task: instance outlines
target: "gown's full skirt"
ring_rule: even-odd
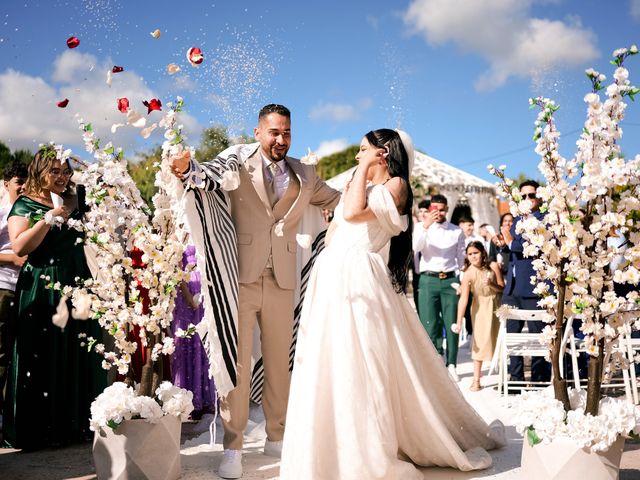
[[[380,219],[394,206],[390,196],[376,187],[369,201],[378,207],[376,212],[381,224],[339,224],[333,239],[317,261],[311,276],[302,313],[287,416],[280,478],[292,480],[325,480],[423,479],[416,466],[448,466],[465,471],[486,468],[493,462],[486,450],[501,446],[505,440],[502,425],[488,426],[466,401],[457,386],[451,381],[441,358],[436,352],[406,296],[394,291],[385,261],[380,253],[398,219],[397,215]]]

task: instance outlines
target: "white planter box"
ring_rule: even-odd
[[[595,480],[617,480],[621,458],[625,440],[624,436],[620,436],[606,452],[591,453],[588,449],[579,448],[570,438],[558,438],[548,444],[539,443],[531,448],[525,436],[523,443],[521,462],[521,479],[526,480],[566,480],[570,479]]]
[[[180,445],[181,422],[178,417],[166,415],[157,423],[153,424],[141,419],[123,421],[115,430],[107,427],[95,432],[93,446],[93,456],[98,480],[175,480],[181,476]]]

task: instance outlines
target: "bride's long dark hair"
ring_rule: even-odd
[[[409,223],[407,229],[391,239],[388,264],[394,289],[399,293],[405,293],[409,268],[413,260],[412,243],[412,231],[413,227],[411,211],[413,203],[413,195],[409,180],[409,156],[397,131],[389,129],[380,129],[368,132],[365,136],[370,144],[375,147],[388,149],[388,170],[391,177],[399,177],[403,179],[406,187],[406,196],[401,213],[408,215]]]

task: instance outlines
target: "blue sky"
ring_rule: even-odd
[[[586,111],[582,98],[589,87],[583,69],[593,67],[611,77],[610,54],[614,49],[640,42],[640,0],[613,0],[607,4],[591,0],[444,0],[281,2],[233,1],[170,2],[163,0],[126,2],[117,0],[4,0],[0,5],[0,140],[15,148],[36,148],[38,144],[52,140],[62,142],[84,155],[74,113],[95,124],[98,136],[124,147],[131,154],[162,142],[162,132],[157,130],[145,141],[134,127],[124,127],[111,134],[111,124],[124,122],[124,115],[116,110],[116,99],[125,96],[138,111],[145,111],[141,102],[157,96],[165,103],[180,94],[188,107],[183,122],[194,144],[202,128],[216,123],[228,126],[235,132],[252,132],[259,107],[270,102],[286,104],[293,112],[293,143],[290,154],[301,157],[309,148],[323,154],[357,143],[368,130],[383,127],[401,127],[410,133],[418,150],[491,181],[486,164],[507,164],[509,173],[538,177],[532,134],[535,112],[528,110],[528,97],[542,95],[555,99],[562,106],[557,116],[561,137],[561,153],[571,157]],[[640,153],[640,106],[630,102],[622,142],[623,150],[628,157]],[[201,47],[206,60],[197,68],[189,65],[184,54],[192,46]],[[640,56],[629,58],[630,80],[640,85]],[[106,85],[106,71],[116,64],[126,70],[113,76],[112,87]],[[73,34],[81,39],[79,48],[68,50],[65,40]],[[170,77],[165,70],[168,63],[180,64],[181,72]],[[64,110],[55,105],[64,98],[71,100]],[[159,112],[148,115],[149,124],[160,119]],[[156,40],[149,33],[157,28],[163,33]]]

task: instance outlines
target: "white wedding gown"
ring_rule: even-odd
[[[450,379],[441,357],[437,353],[405,295],[396,293],[392,286],[385,260],[381,254],[391,237],[406,229],[407,217],[399,215],[390,194],[383,185],[368,188],[368,202],[377,219],[362,223],[348,223],[342,217],[342,203],[337,207],[334,219],[338,224],[329,244],[318,258],[310,278],[302,313],[291,386],[280,473],[280,478],[290,480],[406,480],[424,478],[416,466],[447,466],[465,471],[490,467],[492,460],[486,450],[504,445],[503,425],[488,426],[466,401],[457,386]]]

